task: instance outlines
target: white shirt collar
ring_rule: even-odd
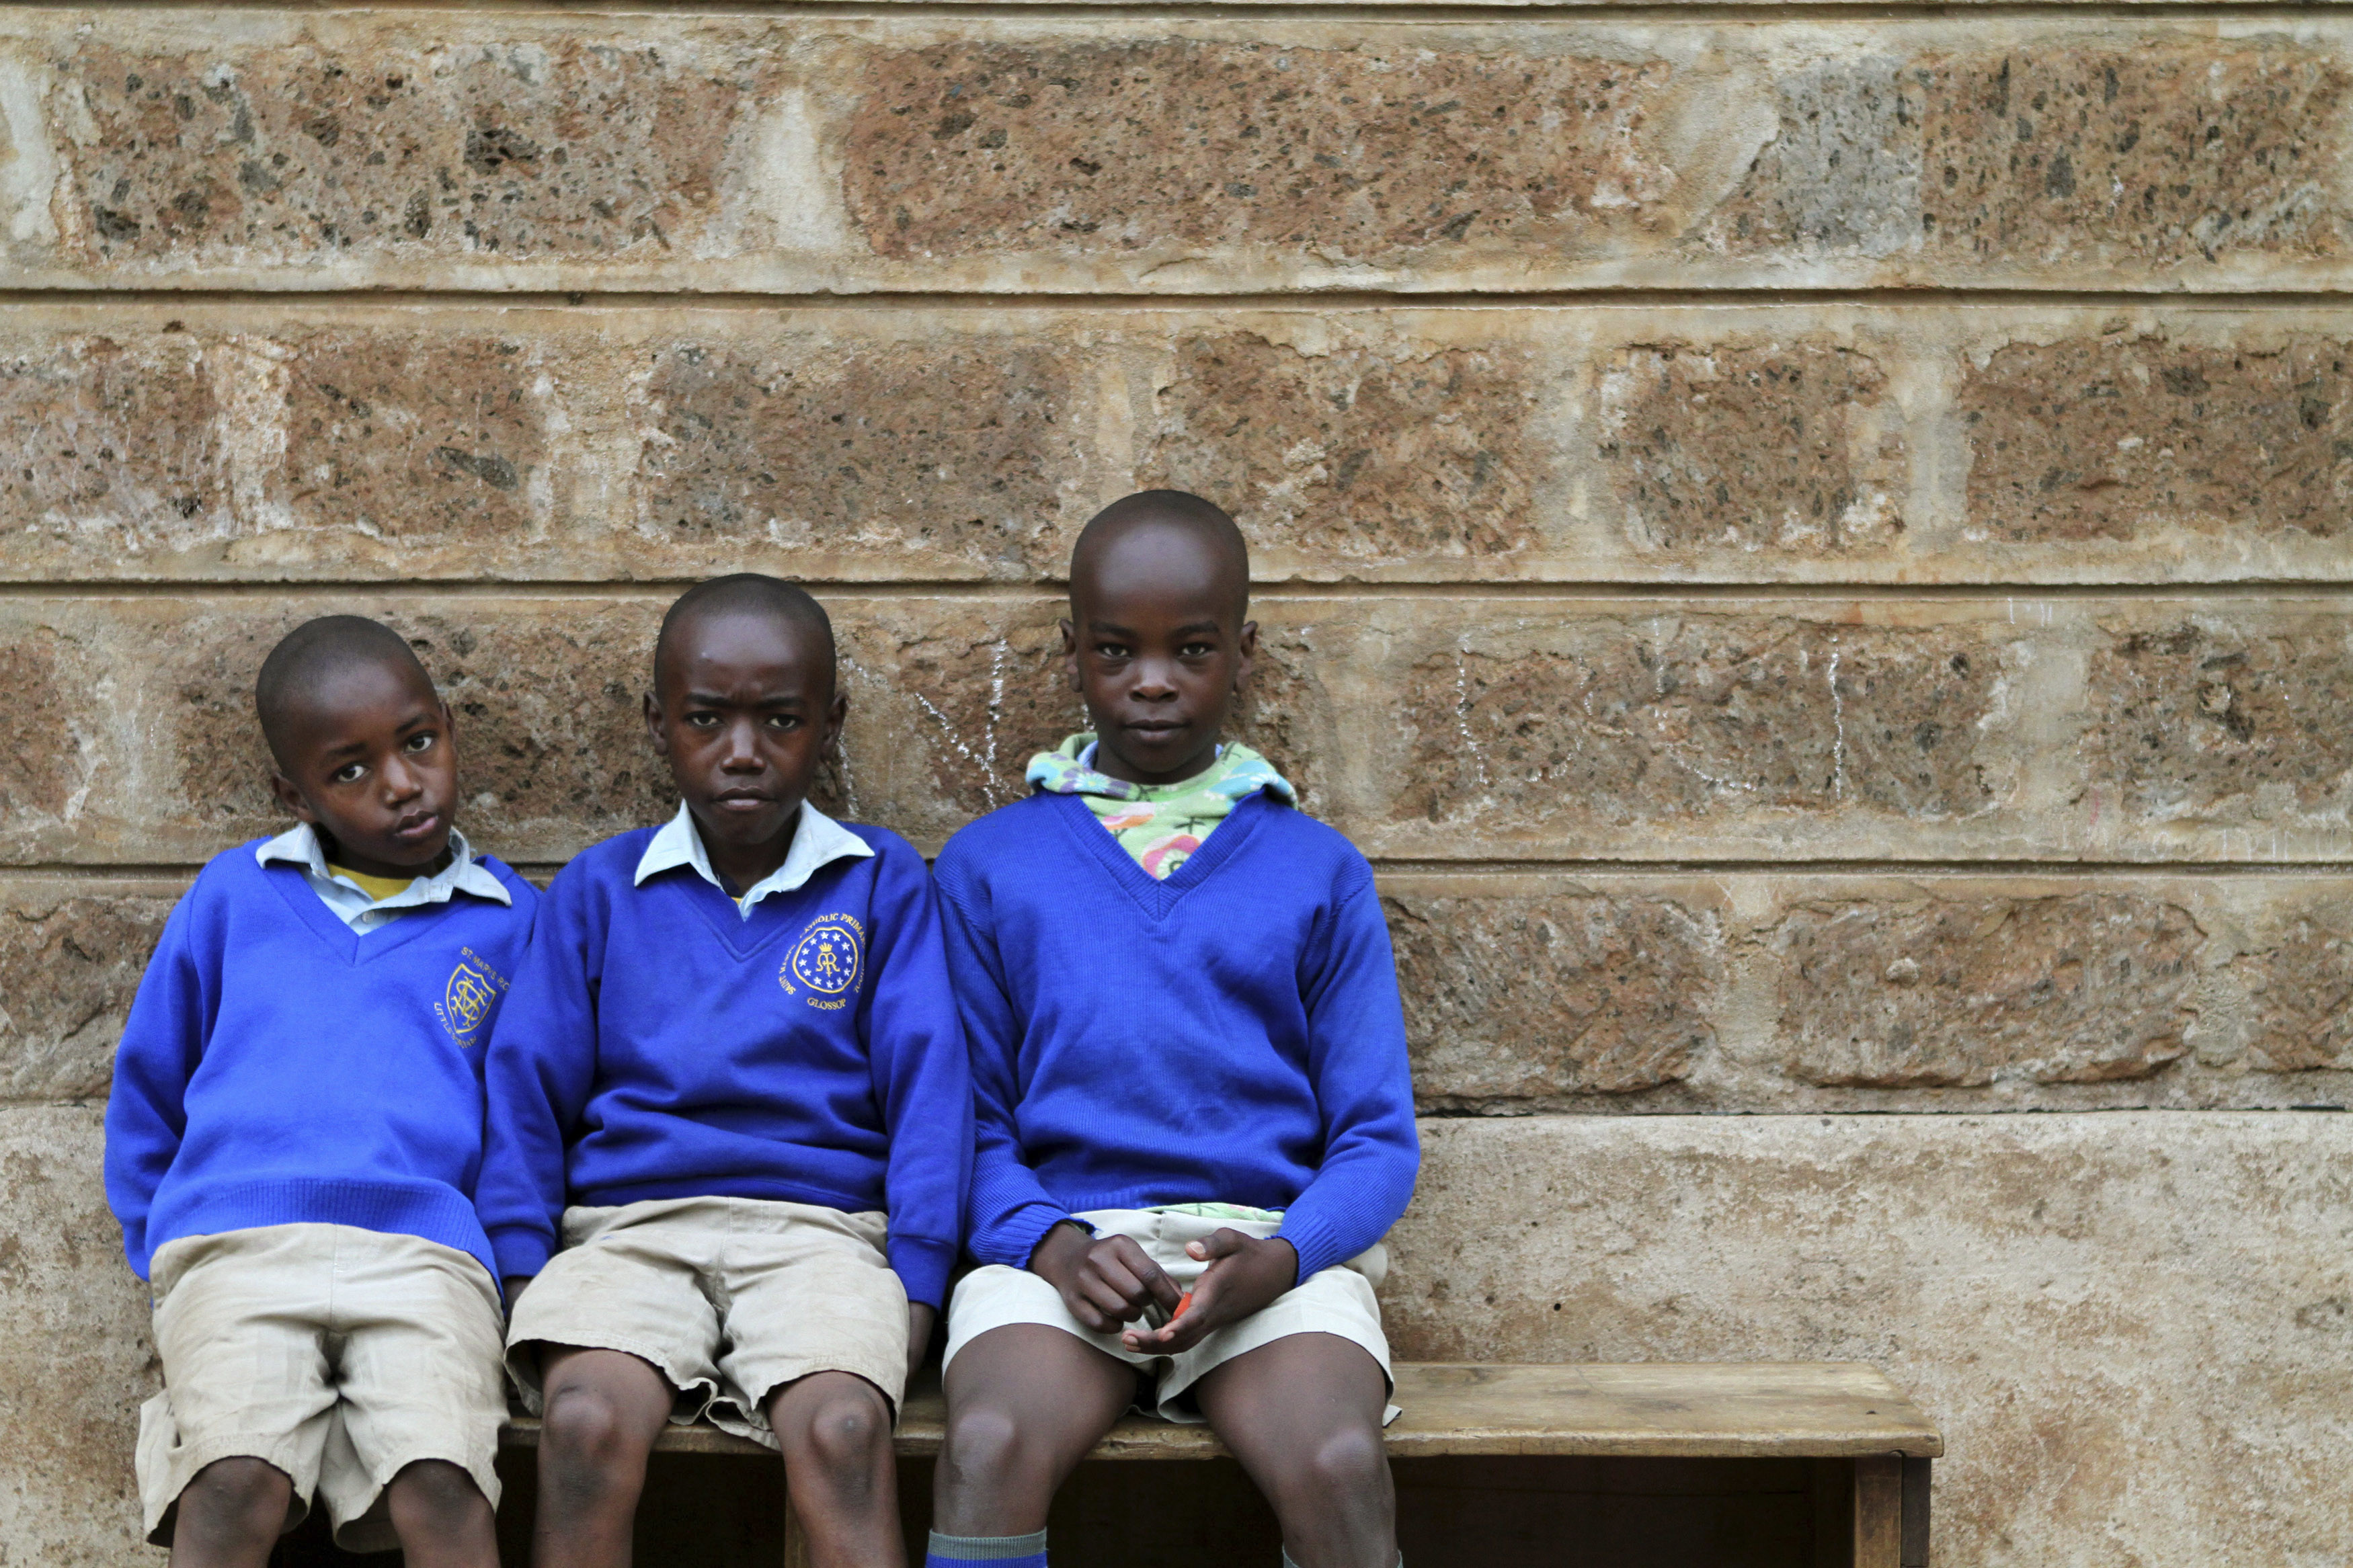
[[[452,828],[449,837],[450,860],[441,872],[412,880],[407,888],[380,901],[352,879],[331,871],[314,826],[300,822],[293,828],[256,847],[257,864],[282,861],[301,866],[314,891],[353,929],[365,931],[406,910],[446,902],[459,890],[511,907],[511,893],[493,873],[474,859],[463,833]]]
[[[792,844],[782,866],[735,900],[741,917],[748,918],[753,908],[765,897],[798,889],[821,868],[841,858],[870,858],[876,852],[861,839],[805,801],[801,805]],[[725,887],[712,868],[689,808],[682,801],[677,814],[649,838],[634,872],[633,885],[640,885],[656,873],[683,866],[692,868],[705,881],[725,892]]]

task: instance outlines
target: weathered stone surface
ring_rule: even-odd
[[[353,252],[387,258],[628,257],[695,246],[715,217],[740,115],[758,100],[766,83],[750,58],[680,58],[676,47],[537,33],[427,44],[398,24],[341,42],[126,44],[114,28],[64,45],[52,61],[85,134],[59,140],[69,195],[54,207],[70,254],[91,269],[140,261],[184,266],[288,264]]]
[[[2121,1562],[2321,1564],[2353,1554],[2353,1509],[2331,1451],[2353,1365],[2353,1124],[2340,1115],[2148,1113],[2026,1118],[1554,1118],[1517,1122],[1426,1121],[1424,1167],[1414,1205],[1394,1234],[1384,1313],[1395,1354],[1506,1360],[1855,1360],[1878,1363],[1942,1426],[1949,1456],[1936,1466],[1936,1562],[2000,1568],[2090,1568]]]
[[[199,345],[185,335],[142,332],[134,342],[112,336],[70,332],[26,343],[0,356],[0,513],[10,535],[78,535],[99,531],[129,549],[182,546],[225,528],[229,501],[216,423],[218,412]],[[9,554],[21,551],[21,539],[11,539]]]
[[[1633,226],[1673,190],[1676,176],[1646,132],[1673,75],[1664,61],[1548,53],[1514,56],[1360,43],[1356,48],[1163,38],[1109,42],[956,42],[871,58],[845,137],[844,199],[856,231],[880,255],[895,258],[1047,250],[1129,252],[1171,244],[1267,247],[1282,252],[1389,260],[1434,247],[1510,239],[1544,247],[1585,243],[1596,230]]]
[[[1088,427],[1076,354],[1041,342],[960,340],[907,342],[805,340],[766,353],[704,337],[657,351],[638,391],[644,435],[638,478],[639,529],[675,548],[754,542],[793,548],[894,556],[910,576],[935,559],[965,569],[976,562],[1001,576],[1033,577],[1058,571],[1069,542],[1056,524],[1087,472]]]
[[[1456,823],[1499,816],[1534,826],[1569,819],[1623,824],[1691,817],[1725,807],[1954,820],[1989,811],[2001,801],[2001,782],[1986,752],[2003,675],[2002,654],[1974,626],[1846,626],[1791,616],[1683,613],[1534,623],[1524,622],[1418,658],[1398,674],[1408,750],[1391,817]]]
[[[2135,816],[2158,825],[2192,819],[2290,829],[2343,824],[2353,806],[2353,626],[2334,614],[2253,617],[2191,614],[2116,626],[2107,640],[2091,653],[2087,683],[2092,700],[2086,743],[2095,759],[2092,782]]]
[[[1721,931],[1714,910],[1691,908],[1672,898],[1531,894],[1515,887],[1471,894],[1392,890],[1384,898],[1413,1050],[1416,1092],[1424,1106],[1588,1094],[1616,1095],[1657,1089],[1688,1077],[1697,1058],[1712,1047],[1724,973]]]
[[[1882,551],[1904,531],[1905,445],[1886,403],[1884,373],[1872,357],[1846,346],[1804,342],[1711,350],[1689,343],[1634,346],[1620,351],[1603,373],[1605,435],[1599,449],[1627,514],[1629,532],[1644,547],[1684,551],[1704,547],[1846,554]]]
[[[0,1483],[0,1537],[10,1561],[60,1568],[118,1568],[161,1563],[164,1553],[144,1546],[132,1466],[139,1405],[158,1385],[144,1288],[124,1263],[120,1231],[103,1202],[100,1173],[101,1130],[98,1105],[0,1109],[0,1172],[11,1198],[0,1231],[0,1428],[11,1457]]]
[[[112,1057],[132,995],[178,889],[171,884],[127,884],[44,877],[0,882],[0,1100],[103,1098],[111,1077]]]
[[[0,641],[0,686],[18,717],[16,736],[0,756],[0,816],[66,816],[81,782],[80,744],[70,718],[76,701],[69,675],[61,679],[62,641],[51,627],[33,626],[11,629],[11,635]]]
[[[2344,1066],[2353,1047],[2353,907],[2340,906],[2301,915],[2285,924],[2270,943],[2232,961],[2233,976],[2243,986],[2249,1016],[2248,1053],[2253,1066],[2276,1072],[2304,1072]]]
[[[1779,1029],[1794,1076],[1816,1084],[1883,1088],[1969,1086],[2012,1074],[2048,1083],[2144,1078],[2185,1054],[2184,1030],[2195,1016],[2196,955],[2204,937],[2188,910],[2161,900],[2123,891],[2036,898],[1916,899],[1901,902],[1838,902],[1800,907],[1784,919],[1771,938],[1781,950]]]
[[[1966,491],[1971,527],[2003,541],[2138,540],[2184,531],[2292,531],[2323,541],[2341,535],[2353,513],[2353,352],[2343,342],[2301,338],[2277,347],[2203,347],[2120,333],[2097,339],[2008,345],[1968,371],[1957,405],[1973,455]]]
[[[1155,425],[1140,457],[1142,487],[1183,489],[1220,499],[1252,539],[1259,572],[1294,560],[1331,563],[1475,562],[1523,552],[1535,540],[1531,489],[1546,462],[1528,426],[1537,393],[1526,353],[1514,348],[1379,351],[1346,346],[1312,354],[1251,331],[1182,340],[1166,384],[1155,388]]]

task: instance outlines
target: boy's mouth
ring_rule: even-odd
[[[757,810],[774,804],[774,797],[762,793],[738,790],[720,793],[712,797],[712,804],[715,808],[733,812],[748,812]]]
[[[441,825],[441,815],[437,811],[427,811],[406,816],[397,820],[391,831],[391,837],[403,842],[415,842],[428,836]]]

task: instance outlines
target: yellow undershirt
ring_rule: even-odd
[[[368,875],[330,863],[328,868],[331,874],[348,879],[376,902],[382,902],[407,890],[417,879],[413,878],[385,878]]]

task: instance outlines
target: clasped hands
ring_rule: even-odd
[[[1056,1288],[1070,1312],[1085,1327],[1099,1333],[1118,1333],[1130,1352],[1172,1356],[1193,1347],[1209,1333],[1266,1307],[1297,1283],[1298,1258],[1293,1246],[1281,1238],[1257,1239],[1228,1227],[1187,1246],[1187,1256],[1209,1265],[1193,1283],[1190,1303],[1176,1316],[1187,1293],[1129,1236],[1094,1237],[1074,1222],[1062,1221],[1049,1230],[1034,1250],[1029,1267]],[[1172,1315],[1158,1328],[1136,1323],[1153,1305]]]

